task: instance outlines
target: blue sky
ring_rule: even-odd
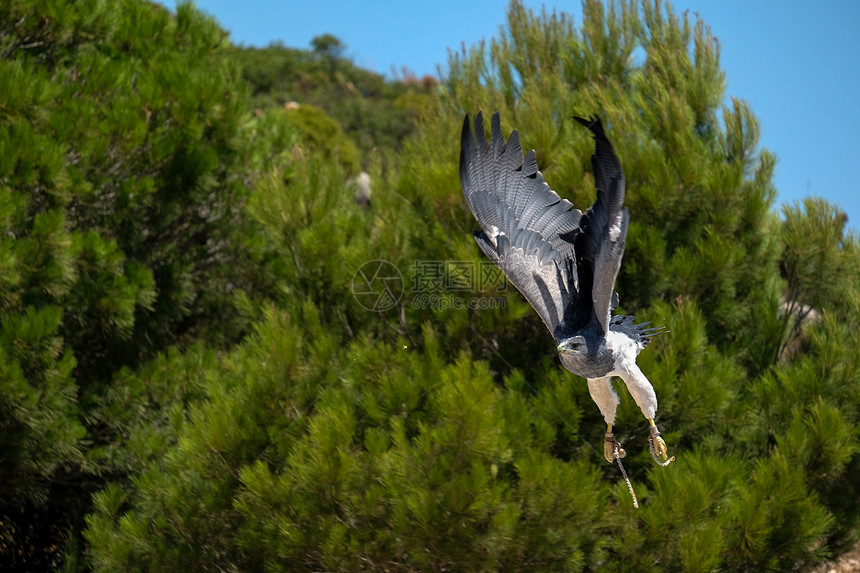
[[[837,204],[849,215],[849,226],[860,231],[860,104],[857,100],[860,93],[860,2],[850,0],[823,2],[792,0],[679,0],[672,3],[676,11],[700,15],[721,43],[721,62],[728,81],[727,95],[747,99],[760,122],[760,144],[778,155],[775,179],[779,204],[818,194]],[[496,36],[505,19],[507,0],[447,0],[394,2],[378,0],[197,0],[196,5],[216,18],[238,44],[263,46],[277,39],[290,47],[309,48],[312,37],[325,33],[335,34],[346,46],[346,55],[363,67],[391,76],[405,67],[418,75],[437,74],[437,65],[446,63],[448,50]],[[580,1],[541,2],[526,0],[525,5],[538,11],[544,6],[573,14],[575,24],[581,21]],[[173,9],[173,0],[163,2]]]

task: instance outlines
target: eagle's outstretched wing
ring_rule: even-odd
[[[597,119],[589,121],[577,119],[592,130],[597,141],[595,153],[592,157],[598,191],[596,201],[585,215],[548,186],[538,168],[534,150],[523,156],[517,130],[513,131],[507,142],[502,134],[499,115],[493,114],[491,125],[491,141],[486,141],[482,113],[477,113],[474,133],[467,114],[464,123],[461,140],[460,175],[464,196],[482,230],[475,233],[475,238],[484,253],[495,262],[535,309],[553,335],[561,335],[560,330],[576,330],[595,320],[607,333],[610,310],[618,303],[612,289],[623,253],[628,217],[623,207],[624,177],[619,162]]]
[[[534,150],[523,157],[517,130],[512,132],[508,142],[501,133],[500,120],[497,113],[492,116],[491,141],[486,141],[482,113],[477,113],[474,133],[467,114],[464,123],[461,142],[460,175],[464,196],[482,230],[475,233],[475,238],[484,253],[500,267],[508,278],[527,299],[553,334],[571,310],[571,305],[579,296],[574,239],[580,230],[579,223],[582,213],[548,186],[538,168]]]
[[[625,177],[619,160],[605,134],[599,118],[591,116],[588,120],[578,117],[573,118],[593,132],[596,146],[592,159],[597,197],[593,204],[581,218],[580,225],[582,232],[577,236],[575,245],[577,255],[582,263],[592,262],[594,271],[587,273],[593,279],[592,296],[594,316],[605,334],[608,330],[611,310],[617,306],[617,295],[614,291],[614,283],[620,267],[624,251],[630,214],[624,206],[625,188]]]

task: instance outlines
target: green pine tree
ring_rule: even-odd
[[[817,199],[785,208],[782,223],[773,211],[775,157],[760,146],[752,104],[727,98],[718,45],[703,22],[677,15],[664,1],[584,3],[581,24],[565,13],[532,13],[514,0],[504,29],[489,41],[453,54],[439,90],[423,92],[416,129],[356,135],[401,116],[397,102],[410,88],[375,80],[341,57],[337,38],[319,37],[312,52],[229,48],[219,27],[187,4],[171,14],[155,5],[129,1],[116,4],[12,4],[4,11],[0,87],[0,140],[12,152],[0,164],[9,183],[0,188],[0,340],[3,499],[0,514],[3,547],[38,547],[3,558],[11,565],[95,570],[680,571],[803,570],[852,544],[860,532],[856,473],[860,468],[860,300],[857,293],[858,248],[837,208]],[[622,391],[617,428],[629,455],[624,461],[642,507],[635,509],[617,469],[602,459],[603,424],[582,380],[559,367],[551,339],[534,311],[498,273],[476,280],[484,260],[469,234],[476,226],[458,190],[458,141],[464,113],[501,111],[504,129],[517,127],[554,189],[583,209],[594,200],[589,158],[594,143],[569,117],[601,113],[625,168],[632,222],[618,289],[623,309],[669,328],[639,358],[658,390],[660,427],[678,460],[666,469],[653,465],[645,448],[647,429],[629,395]],[[375,183],[372,208],[356,205],[349,180],[356,166],[344,134],[355,142]],[[279,99],[304,81],[320,110],[292,118]],[[503,301],[493,309],[455,309],[456,299]],[[359,268],[386,263],[384,280],[362,282]],[[378,89],[379,99],[350,96],[349,84]],[[259,98],[250,107],[235,61]],[[329,135],[315,140],[310,125],[325,125]],[[79,81],[85,65],[94,79]]]
[[[5,2],[0,9],[0,146],[3,150],[0,166],[0,352],[4,382],[0,386],[0,531],[2,567],[33,568],[56,566],[67,543],[73,564],[91,494],[103,486],[106,476],[121,476],[126,469],[104,456],[118,438],[106,424],[101,406],[119,369],[138,367],[172,345],[185,346],[199,339],[217,346],[233,343],[244,333],[248,318],[231,304],[231,292],[242,288],[253,298],[267,284],[256,264],[254,233],[241,212],[249,180],[258,174],[244,144],[247,87],[224,50],[227,35],[210,19],[186,3],[173,14],[155,4],[130,0],[119,2]]]

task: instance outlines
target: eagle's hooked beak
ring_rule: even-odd
[[[579,352],[580,348],[580,342],[573,342],[566,340],[557,345],[557,352],[562,353],[574,354]]]

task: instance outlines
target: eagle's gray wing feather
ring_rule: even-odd
[[[592,280],[593,317],[600,325],[605,334],[608,330],[611,310],[617,306],[617,295],[613,290],[624,252],[629,220],[628,210],[624,207],[625,177],[620,163],[605,133],[598,117],[586,119],[575,117],[577,121],[591,130],[594,135],[596,146],[592,159],[597,193],[596,200],[581,218],[580,225],[582,232],[576,238],[576,250],[581,261],[590,261],[593,265]]]
[[[654,336],[668,332],[665,327],[649,327],[650,321],[634,324],[635,317],[632,315],[615,315],[610,322],[610,330],[623,333],[636,343],[637,347],[637,353],[646,347]]]
[[[506,142],[502,133],[498,114],[493,114],[490,141],[486,141],[482,113],[476,116],[474,133],[467,116],[464,123],[461,142],[460,175],[465,199],[482,230],[475,233],[475,238],[484,253],[500,267],[508,278],[535,309],[553,335],[568,313],[584,306],[590,310],[590,300],[582,301],[581,306],[572,304],[580,299],[574,243],[582,213],[548,186],[538,168],[534,150],[524,157],[516,130]]]

